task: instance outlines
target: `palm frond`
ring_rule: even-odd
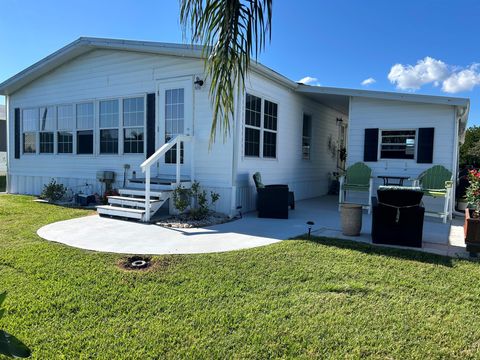
[[[210,82],[209,94],[213,105],[213,115],[210,138],[210,144],[215,141],[217,132],[222,132],[224,141],[230,133],[231,125],[231,120],[234,116],[235,92],[243,93],[247,72],[252,55],[257,59],[259,54],[265,47],[268,38],[270,42],[271,34],[272,0],[180,0],[180,19],[184,32],[184,38],[190,37],[191,43],[199,43],[203,45],[203,55],[205,59],[205,73]]]

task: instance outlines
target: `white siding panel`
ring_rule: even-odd
[[[244,110],[242,105],[242,115],[238,120],[239,124],[237,138],[239,144],[236,203],[242,206],[244,211],[254,210],[256,191],[253,185],[252,175],[258,170],[262,175],[262,179],[265,184],[288,184],[290,189],[295,192],[295,200],[310,198],[326,194],[328,190],[330,174],[338,169],[336,157],[332,157],[328,149],[328,137],[338,140],[338,128],[336,118],[342,118],[347,123],[348,116],[309,99],[259,75],[252,74],[246,85],[247,92],[274,102],[278,105],[277,159],[248,158],[243,156],[243,132]],[[312,116],[312,129],[311,160],[302,160],[302,138],[303,112]]]
[[[415,178],[422,172],[434,165],[442,165],[452,171],[454,151],[454,138],[455,124],[454,107],[446,105],[440,105],[362,98],[351,98],[348,136],[347,165],[353,164],[359,161],[363,162],[364,144],[364,132],[365,128],[394,129],[416,129],[426,127],[435,127],[434,142],[433,164],[419,164],[414,160],[386,159],[365,163],[372,168],[374,177],[386,174],[404,176]],[[381,185],[381,180],[375,179],[376,186]]]
[[[9,192],[14,193],[39,194],[44,184],[54,178],[71,188],[78,188],[87,183],[97,192],[101,191],[101,184],[96,181],[96,170],[110,170],[115,172],[117,177],[116,187],[122,187],[124,164],[130,164],[130,177],[133,170],[142,177],[139,166],[144,159],[144,155],[79,155],[21,155],[21,159],[13,159],[14,150],[13,113],[15,108],[33,107],[128,96],[156,92],[158,80],[183,76],[197,76],[203,77],[203,64],[201,60],[124,51],[104,50],[94,50],[67,63],[31,83],[8,97],[10,126],[9,141],[11,146],[9,158],[11,180]],[[194,90],[194,155],[196,179],[205,187],[221,189],[221,200],[217,207],[223,209],[230,209],[232,163],[233,151],[231,138],[224,143],[220,138],[209,150],[209,138],[212,115],[211,104],[208,94],[208,80],[201,90]],[[184,174],[189,174],[191,169],[184,169]],[[162,173],[162,166],[158,172]]]

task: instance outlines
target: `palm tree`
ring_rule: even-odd
[[[257,58],[259,53],[265,48],[266,39],[271,37],[272,0],[181,0],[180,19],[185,36],[189,36],[192,43],[199,43],[203,45],[203,55],[205,59],[205,73],[210,82],[210,96],[213,107],[213,115],[210,138],[211,143],[215,141],[217,130],[223,133],[224,141],[230,133],[230,122],[234,114],[235,92],[243,93],[246,74],[250,64],[251,55]]]

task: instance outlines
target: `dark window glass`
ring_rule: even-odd
[[[40,135],[40,145],[39,152],[42,153],[53,153],[54,151],[54,133],[52,132],[42,132],[38,135]]]
[[[381,158],[388,159],[414,159],[415,153],[415,130],[387,130],[382,131],[381,148]]]
[[[78,131],[77,134],[77,154],[93,154],[93,130],[87,130],[83,131]]]
[[[176,164],[177,160],[176,155],[177,157],[177,145],[174,145],[165,155],[165,163],[172,164]],[[180,163],[183,164],[184,162],[184,144],[182,141],[180,144]],[[166,142],[167,142],[171,139],[170,138],[166,138]]]
[[[264,129],[275,130],[277,130],[277,104],[274,103],[267,100],[265,100],[264,103]]]
[[[311,116],[304,113],[303,117],[303,121],[302,142],[302,158],[307,160],[310,159],[311,139]]]
[[[263,157],[270,158],[275,158],[276,156],[276,133],[265,131],[263,135]]]
[[[245,128],[245,156],[252,156],[257,157],[261,154],[259,152],[260,150],[260,130],[256,129],[249,128]]]
[[[71,132],[58,132],[57,136],[58,138],[58,153],[62,154],[65,153],[72,153],[73,151],[73,136]]]
[[[245,121],[246,125],[257,127],[261,127],[261,98],[248,94],[246,94],[246,106]]]
[[[124,129],[124,153],[144,153],[144,132],[143,128],[130,128]]]
[[[23,152],[26,153],[36,153],[36,133],[24,133],[23,136]]]
[[[118,154],[118,130],[116,129],[103,129],[101,130],[100,131],[100,153],[103,154]]]

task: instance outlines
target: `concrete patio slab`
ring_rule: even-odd
[[[271,244],[303,234],[307,232],[306,221],[314,221],[313,234],[321,236],[352,240],[370,243],[371,216],[364,211],[362,233],[357,237],[343,236],[340,230],[340,218],[337,205],[337,198],[333,196],[325,196],[320,198],[298,201],[295,210],[289,212],[289,219],[258,219],[255,213],[246,214],[243,218],[219,225],[206,228],[186,229],[175,229],[162,227],[154,224],[145,224],[101,217],[94,215],[50,224],[38,229],[38,235],[45,239],[84,249],[106,252],[130,254],[186,254],[220,252],[252,248]],[[454,219],[451,224],[443,224],[439,219],[426,218],[424,225],[424,241],[422,251],[451,256],[468,256],[463,243],[463,219]]]

